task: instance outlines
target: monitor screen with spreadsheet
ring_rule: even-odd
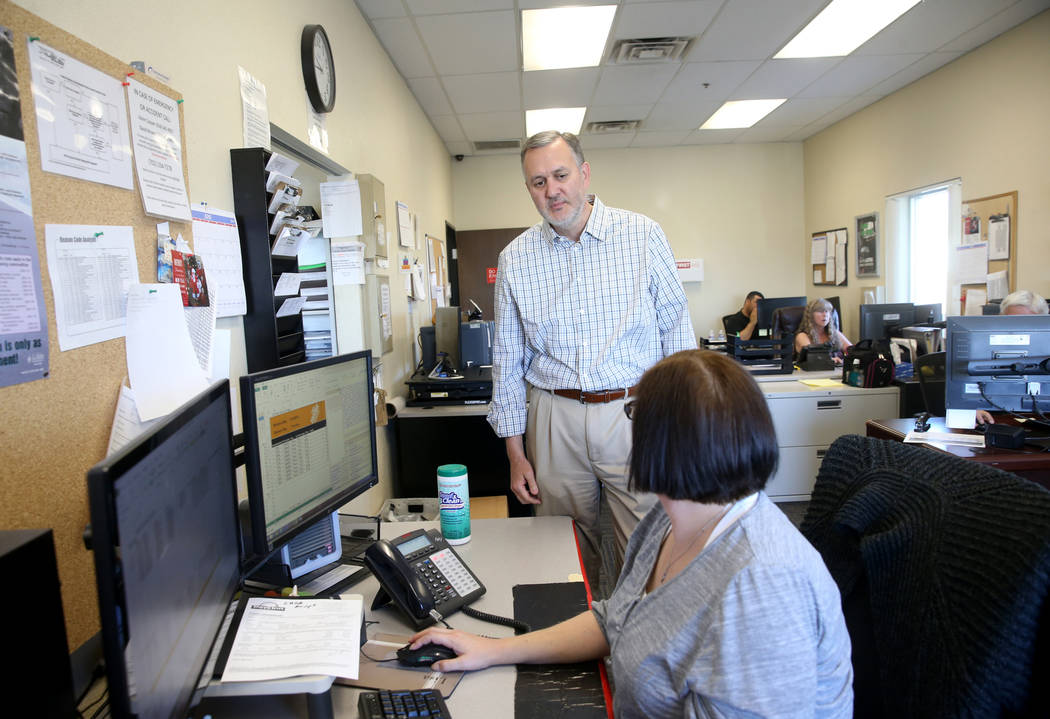
[[[259,555],[270,553],[378,482],[377,469],[371,352],[363,351],[254,373],[241,378],[240,387],[245,436],[245,458],[252,547]]]

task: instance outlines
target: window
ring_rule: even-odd
[[[952,292],[952,247],[950,238],[959,236],[961,217],[961,181],[952,181],[913,190],[887,198],[887,302],[940,303],[946,315],[958,313],[958,292]]]

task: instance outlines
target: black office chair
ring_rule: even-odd
[[[798,331],[805,313],[806,308],[804,305],[779,308],[773,311],[771,325],[771,333],[773,338],[789,337],[793,340],[795,335]]]
[[[735,316],[735,313],[727,315],[722,317],[723,327],[725,331],[727,338],[731,333],[729,329],[728,324],[729,320]]]
[[[921,394],[926,411],[932,416],[945,416],[946,356],[945,351],[921,355],[914,363],[914,373],[919,381]]]
[[[844,615],[852,645],[855,717],[1049,716],[1047,594],[1050,589],[1050,492],[1037,484],[998,469],[921,446],[846,434],[834,442],[824,457],[801,530],[821,555],[842,594]]]

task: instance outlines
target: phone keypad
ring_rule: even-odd
[[[466,596],[477,590],[480,586],[450,549],[444,549],[429,556],[415,564],[416,570],[430,588],[434,596],[435,602],[438,606],[459,596]]]

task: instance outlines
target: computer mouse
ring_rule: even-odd
[[[408,644],[396,651],[399,663],[404,666],[417,667],[429,666],[438,661],[458,657],[457,653],[450,648],[434,643],[429,643],[412,650]]]

